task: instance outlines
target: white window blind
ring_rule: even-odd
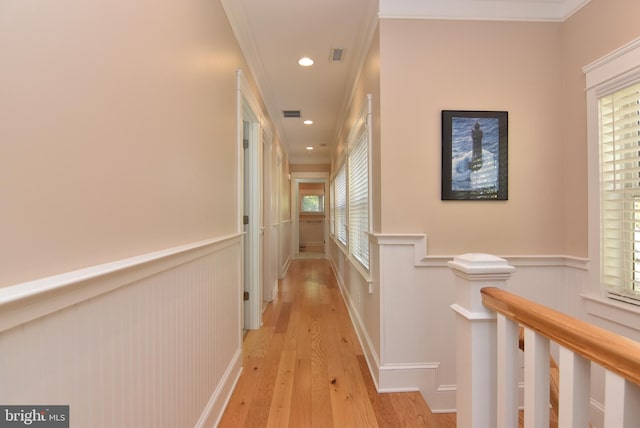
[[[368,133],[366,127],[363,127],[362,131],[355,145],[351,151],[348,158],[349,174],[349,242],[351,255],[357,259],[365,268],[369,269],[369,244],[368,240],[369,222],[369,194],[368,139]]]
[[[330,223],[330,234],[334,236],[335,236],[335,180],[331,180],[330,193],[330,209],[329,213]]]
[[[347,244],[347,222],[346,224],[347,216],[346,185],[346,180],[345,165],[343,164],[340,168],[335,178],[335,225],[338,241],[345,245]]]
[[[598,97],[599,120],[601,193],[600,198],[602,280],[609,292],[609,297],[635,304],[640,304],[640,82]]]

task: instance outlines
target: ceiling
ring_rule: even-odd
[[[267,0],[221,0],[245,57],[259,88],[275,127],[292,164],[318,164],[329,163],[331,146],[341,125],[340,120],[351,96],[350,92],[365,55],[379,16],[385,18],[412,18],[562,21],[590,0]],[[305,55],[316,61],[312,67],[300,67],[296,61]],[[330,62],[333,48],[343,49],[342,62]],[[284,118],[283,110],[300,110],[300,118]],[[303,125],[305,119],[314,120],[312,125]]]

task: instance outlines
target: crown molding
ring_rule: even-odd
[[[412,19],[441,19],[470,20],[532,21],[563,22],[591,0],[516,0],[512,1],[498,0],[433,0],[429,1],[419,0],[380,0],[380,18]]]

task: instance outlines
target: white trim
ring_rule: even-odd
[[[594,261],[588,269],[589,274],[586,290],[582,296],[585,300],[589,314],[628,327],[637,323],[637,316],[640,312],[636,306],[623,304],[607,298],[605,287],[601,284],[600,225],[600,170],[598,97],[618,89],[640,79],[640,38],[637,38],[582,68],[586,78],[587,120],[588,187],[589,200],[588,207],[588,244],[589,258]]]
[[[375,243],[382,246],[387,245],[414,245],[414,267],[448,267],[448,262],[452,261],[456,256],[450,255],[427,256],[427,236],[424,234],[378,234],[370,234]],[[554,266],[563,267],[569,267],[581,270],[589,270],[589,259],[579,257],[564,255],[552,255],[500,255],[499,257],[507,260],[509,264],[518,267],[528,266],[529,267],[550,267]]]
[[[425,363],[407,363],[385,364],[379,368],[379,383],[378,392],[383,393],[408,392],[420,392],[428,403],[436,401],[434,396],[429,393],[434,392],[436,395],[451,394],[451,391],[442,390],[438,391],[438,381],[440,369],[440,362],[427,362]]]
[[[640,316],[640,308],[631,304],[627,304],[606,298],[596,297],[588,295],[581,295],[585,302],[586,310],[589,314],[607,321],[609,321],[640,333],[640,325],[638,325],[638,319]]]
[[[583,71],[586,75],[586,90],[591,90],[596,86],[604,84],[640,67],[640,38],[638,38],[583,67]]]
[[[427,363],[397,363],[385,364],[380,367],[381,371],[409,370],[426,370],[424,369],[433,370],[437,369],[441,366],[439,362],[431,362]]]
[[[200,417],[194,427],[201,428],[213,426],[217,426],[222,418],[222,417],[243,370],[242,363],[242,346],[236,350],[236,351],[225,372],[214,392],[211,396]]]
[[[264,117],[258,101],[252,92],[248,82],[242,70],[238,69],[236,74],[238,99],[237,136],[239,181],[238,186],[238,225],[239,231],[244,231],[243,215],[249,215],[248,234],[246,241],[247,248],[243,256],[243,261],[246,265],[243,269],[250,297],[248,301],[244,303],[245,313],[245,328],[252,329],[258,329],[261,325],[262,303],[262,281],[263,277],[261,239],[260,227],[262,222],[262,209],[261,205],[263,186],[262,181],[263,177],[262,168],[263,143]],[[250,142],[247,152],[250,174],[246,175],[243,144],[245,119],[249,124]],[[244,201],[245,203],[244,186],[245,175],[247,176],[249,197],[247,212],[245,212]]]
[[[327,257],[327,243],[329,234],[328,230],[329,214],[328,202],[326,197],[329,193],[329,184],[330,172],[293,172],[291,175],[291,195],[292,221],[292,242],[291,244],[294,251],[294,257],[299,254],[299,224],[300,204],[299,183],[323,183],[324,194],[325,198],[324,203],[324,223],[323,228],[324,252],[324,256]]]
[[[468,20],[505,21],[563,22],[589,2],[589,0],[537,1],[522,0],[505,2],[504,0],[432,0],[428,1],[410,0],[380,0],[380,18],[407,19],[445,19]]]
[[[371,375],[375,386],[376,390],[380,391],[378,378],[381,366],[380,362],[380,358],[368,334],[367,330],[354,305],[346,289],[343,281],[338,269],[334,264],[334,260],[329,258],[330,264],[339,287],[340,292],[347,308],[347,310],[366,360]]]
[[[180,253],[184,253],[210,246],[231,241],[242,234],[232,234],[201,241],[141,255],[77,270],[57,275],[0,288],[0,307],[17,301],[56,290],[65,287],[106,275],[132,268],[171,257]]]
[[[496,315],[495,312],[472,312],[457,304],[452,304],[450,307],[452,310],[468,320],[477,321],[492,321],[496,319]]]

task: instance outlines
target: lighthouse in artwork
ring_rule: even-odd
[[[469,132],[469,122],[467,118],[464,124],[458,124],[459,131],[462,131],[461,127],[466,127],[467,133],[460,132],[456,135],[461,135],[465,136],[467,150],[462,151],[452,158],[452,186],[454,190],[488,189],[496,186],[498,177],[498,163],[495,154],[483,146],[484,133],[480,121],[476,119]],[[460,146],[465,146],[461,142]],[[471,148],[469,145],[471,141]]]

